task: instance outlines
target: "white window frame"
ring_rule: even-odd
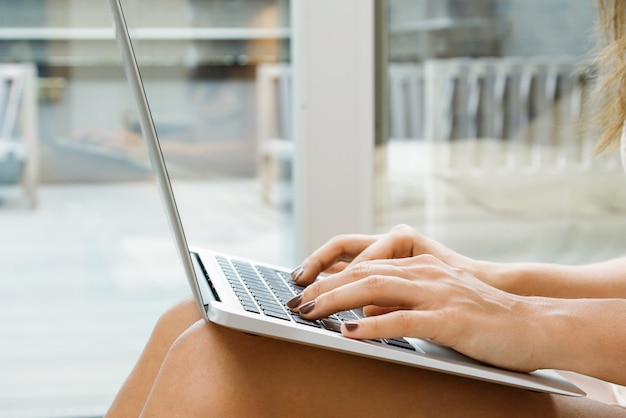
[[[375,60],[374,0],[293,0],[292,5],[292,52],[294,103],[293,107],[294,157],[294,225],[296,246],[295,255],[301,259],[335,235],[345,233],[372,233],[374,226],[374,168],[375,120],[374,116]]]

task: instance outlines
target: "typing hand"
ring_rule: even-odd
[[[348,234],[334,237],[308,257],[301,265],[293,271],[292,276],[297,283],[305,286],[311,283],[322,273],[335,273],[343,270],[347,266],[370,260],[395,259],[410,257],[425,254],[431,254],[450,265],[472,271],[478,269],[479,263],[469,258],[463,256],[451,250],[439,243],[422,235],[412,228],[406,225],[397,225],[389,233],[378,235]]]
[[[543,330],[544,315],[550,301],[542,298],[528,298],[504,292],[485,283],[463,270],[453,267],[430,255],[420,255],[396,259],[359,262],[312,284],[290,302],[289,306],[307,319],[319,319],[338,311],[368,306],[365,318],[343,324],[342,331],[345,336],[358,339],[371,339],[405,337],[428,339],[479,360],[498,366],[515,370],[530,371],[539,367],[538,350],[546,342]],[[405,248],[405,253],[398,252],[386,254],[410,254],[411,248]]]

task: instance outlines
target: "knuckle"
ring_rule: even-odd
[[[407,231],[408,230],[412,231],[413,229],[408,225],[404,223],[400,223],[393,227],[392,231],[402,233]]]
[[[337,235],[330,238],[327,244],[328,246],[335,247],[343,248],[345,242],[349,239],[349,235],[345,234],[340,234],[342,235]]]
[[[450,272],[450,267],[435,256],[428,254],[422,254],[412,258],[413,262],[410,267],[410,270],[424,278],[440,278],[447,277]]]
[[[306,289],[302,292],[306,299],[308,300],[314,298],[322,292],[322,281],[317,281],[306,287]]]
[[[371,264],[368,262],[361,262],[349,268],[347,271],[348,278],[352,281],[360,279],[369,275],[371,271]]]
[[[394,320],[396,324],[397,328],[403,335],[407,335],[410,333],[411,327],[412,316],[410,311],[406,310],[395,311],[395,316]]]
[[[410,238],[414,235],[415,231],[413,228],[406,224],[400,224],[395,226],[392,230],[392,234],[398,237],[403,239]]]
[[[414,253],[414,247],[418,237],[418,233],[411,227],[405,224],[400,224],[393,228],[390,234],[391,239],[394,241],[394,245],[408,253]]]
[[[438,265],[441,263],[440,260],[433,255],[431,254],[422,254],[415,256],[414,259],[421,264],[428,265]]]
[[[367,277],[364,281],[363,284],[368,291],[374,295],[379,294],[382,290],[386,283],[386,279],[382,276],[376,275]]]
[[[412,318],[411,311],[401,310],[389,314],[368,318],[362,322],[367,325],[367,334],[372,336],[374,338],[393,338],[398,337],[411,336],[412,332],[411,321]]]

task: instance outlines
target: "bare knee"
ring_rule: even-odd
[[[169,323],[172,322],[178,322],[183,321],[188,322],[186,329],[200,318],[200,314],[197,306],[195,302],[192,298],[186,298],[179,301],[164,311],[159,320],[161,322]]]
[[[245,372],[240,363],[229,358],[227,347],[238,338],[238,332],[227,330],[203,320],[198,320],[180,335],[171,346],[166,356],[143,413],[148,416],[202,416],[208,409],[216,416],[225,416],[220,413],[232,415],[246,390],[243,386]],[[254,400],[248,395],[243,397],[248,405]],[[238,371],[232,367],[233,363],[242,369]]]
[[[157,339],[168,346],[174,342],[180,335],[194,323],[200,319],[200,314],[194,301],[190,298],[186,298],[173,305],[161,314],[154,328],[152,338]]]

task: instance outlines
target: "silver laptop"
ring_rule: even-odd
[[[110,0],[116,29],[116,36],[122,52],[127,77],[136,101],[143,133],[147,142],[148,150],[178,251],[181,258],[194,298],[203,317],[208,321],[250,333],[407,365],[538,391],[583,397],[585,393],[553,371],[543,370],[530,373],[519,373],[493,367],[467,357],[455,351],[424,340],[409,338],[364,341],[345,338],[338,330],[342,322],[357,318],[360,314],[356,311],[339,312],[319,321],[308,321],[293,313],[285,307],[286,302],[303,290],[291,280],[289,269],[253,261],[200,248],[189,248],[183,229],[164,160],[121,5],[120,0]]]

